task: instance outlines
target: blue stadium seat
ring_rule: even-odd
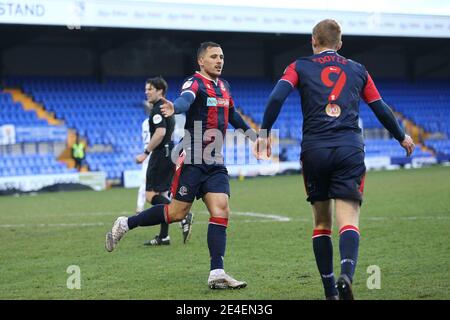
[[[100,144],[110,146],[113,151],[105,155],[88,153],[86,162],[91,170],[106,170],[109,177],[121,178],[121,171],[139,168],[133,161],[134,154],[142,149],[140,127],[142,120],[146,118],[142,104],[145,98],[142,88],[145,78],[129,78],[111,77],[100,83],[89,77],[11,77],[6,79],[6,85],[21,86],[23,90],[37,101],[42,102],[48,110],[54,112],[59,119],[63,119],[68,126],[74,128],[86,138],[90,147]],[[429,132],[439,132],[446,136],[445,142],[450,136],[450,86],[448,82],[422,81],[413,84],[393,80],[377,81],[377,86],[385,101],[397,111],[415,122]],[[233,85],[233,97],[238,107],[258,124],[262,122],[265,104],[274,84],[271,80],[259,78],[230,78]],[[297,142],[288,149],[288,158],[297,161],[300,153],[301,128],[303,121],[300,105],[300,97],[294,91],[286,101],[274,127],[279,129],[280,139],[291,139]],[[21,105],[13,102],[10,94],[0,93],[0,122],[12,121],[16,124],[37,124],[42,122],[34,112],[25,112]],[[385,141],[366,141],[366,154],[395,156],[404,152],[393,139]],[[383,128],[368,106],[361,102],[360,115],[364,129]],[[170,78],[168,98],[172,100],[177,97],[182,79]],[[432,140],[424,142],[439,154],[445,155],[449,153],[449,146]],[[34,162],[45,167],[42,171],[49,171],[56,163],[47,159],[35,159]],[[419,156],[430,154],[420,150],[416,150]],[[6,168],[12,166],[5,161]],[[4,168],[1,172],[6,175]]]

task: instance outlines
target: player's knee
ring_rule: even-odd
[[[168,211],[171,222],[175,222],[180,221],[184,219],[188,213],[191,205],[188,203],[180,205],[179,203],[175,205],[171,203],[168,208]]]
[[[171,218],[171,222],[177,222],[183,220],[186,216],[188,212],[188,210],[180,209],[176,209],[178,210],[170,211],[169,210],[169,214]]]
[[[230,213],[230,209],[228,205],[228,203],[222,207],[221,210],[226,217],[228,217]]]
[[[228,203],[220,203],[213,207],[211,211],[211,216],[216,217],[228,218],[230,213],[230,209]]]
[[[145,195],[146,199],[147,202],[151,204],[152,202],[152,200],[155,195],[155,193],[146,191]]]

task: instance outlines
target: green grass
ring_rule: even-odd
[[[201,200],[194,203],[195,220],[192,237],[187,245],[182,245],[180,225],[172,225],[170,231],[172,242],[170,246],[149,248],[142,246],[143,242],[157,233],[159,227],[139,228],[127,234],[113,254],[104,250],[104,236],[117,216],[126,212],[133,214],[137,189],[113,189],[102,192],[73,192],[40,194],[35,196],[0,197],[0,299],[278,299],[323,299],[322,288],[312,251],[311,239],[312,229],[311,209],[305,198],[301,176],[278,177],[264,177],[231,182],[231,209],[237,214],[231,215],[225,261],[225,269],[236,278],[246,280],[249,284],[246,289],[238,291],[215,291],[208,289],[209,256],[206,241],[208,215]],[[368,173],[360,226],[362,234],[358,264],[354,286],[355,296],[359,299],[450,299],[450,167],[434,167],[426,169]],[[81,290],[69,290],[65,284],[69,275],[65,272],[69,265],[78,265],[81,271]],[[368,290],[366,284],[369,275],[366,271],[371,264],[381,268],[381,289]],[[240,211],[279,215],[290,218],[289,222],[276,221],[268,218],[241,215]],[[338,274],[338,238],[334,229],[335,271]]]

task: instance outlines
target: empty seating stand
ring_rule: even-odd
[[[134,162],[134,156],[142,150],[141,132],[141,123],[147,117],[143,109],[145,78],[108,78],[105,82],[100,83],[91,78],[19,77],[5,79],[8,86],[19,86],[58,118],[64,120],[68,127],[76,129],[81,136],[86,138],[90,148],[98,145],[109,146],[110,152],[88,152],[86,159],[89,169],[95,171],[100,170],[106,172],[109,179],[120,179],[124,170],[132,170],[140,168]],[[387,80],[377,82],[380,93],[388,104],[418,125],[431,132],[441,132],[450,137],[450,83],[442,82],[426,82],[414,84]],[[275,83],[267,79],[255,78],[231,78],[232,93],[236,106],[255,122],[261,124],[267,99]],[[293,91],[286,101],[273,129],[278,129],[280,141],[290,143],[281,145],[279,149],[285,147],[288,161],[298,161],[300,154],[301,131],[303,120],[298,92]],[[12,102],[11,97],[0,95],[0,113],[2,121],[13,121],[17,123],[37,124],[41,121]],[[366,152],[368,156],[384,155],[392,157],[403,156],[404,152],[395,140],[367,139],[366,144]],[[360,109],[360,117],[364,130],[381,129],[381,125],[368,106],[361,102]],[[168,78],[169,87],[168,98],[172,100],[177,97],[183,78]],[[438,154],[449,155],[448,144],[430,140],[430,145]],[[235,147],[233,161],[238,161],[237,157],[242,157],[242,146]],[[430,156],[430,152],[423,152],[418,148],[414,156]],[[251,161],[246,154],[246,161]]]

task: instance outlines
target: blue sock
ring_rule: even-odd
[[[339,247],[340,251],[341,259],[341,274],[347,275],[352,282],[354,274],[357,262],[358,255],[359,239],[360,238],[359,229],[355,226],[348,225],[341,228],[340,233]]]
[[[158,194],[154,195],[151,202],[152,205],[166,204],[170,204],[170,200],[163,196]],[[160,230],[159,237],[162,239],[167,237],[168,236],[169,226],[166,222],[162,222],[160,226]]]
[[[163,222],[162,224],[161,222],[160,228],[159,237],[162,239],[166,238],[168,236],[169,226],[167,223]]]
[[[226,230],[228,222],[228,219],[222,218],[217,218],[213,217],[209,219],[207,238],[208,246],[211,260],[210,265],[210,270],[219,269],[223,269],[224,267],[223,259],[225,254],[226,244]]]
[[[135,228],[138,226],[149,226],[158,225],[162,223],[166,223],[166,209],[164,208],[168,205],[157,205],[147,209],[136,215],[128,217],[128,226],[130,230]]]
[[[338,295],[338,293],[335,287],[335,279],[333,271],[333,249],[331,237],[331,230],[321,229],[315,229],[313,233],[313,249],[318,269],[321,276],[322,281],[324,289],[325,295],[327,297]]]

